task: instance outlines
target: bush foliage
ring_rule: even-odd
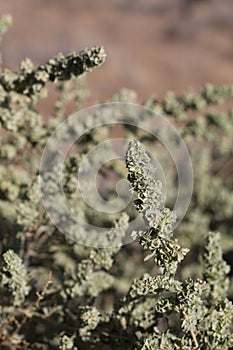
[[[121,132],[129,141],[125,161],[107,163],[102,170],[113,172],[117,178],[128,178],[136,210],[130,205],[125,212],[106,216],[95,212],[80,199],[77,187],[77,172],[83,158],[93,146],[111,137],[112,129],[106,126],[94,129],[80,139],[80,153],[68,155],[64,165],[64,191],[76,215],[88,221],[93,220],[100,226],[109,227],[109,236],[114,234],[114,227],[118,229],[118,239],[124,240],[125,231],[121,228],[140,212],[145,224],[145,229],[131,232],[134,242],[128,245],[109,248],[86,247],[62,235],[51,222],[42,205],[39,184],[39,170],[41,155],[49,137],[59,124],[69,116],[70,112],[80,110],[88,101],[88,94],[80,75],[100,66],[105,60],[104,48],[95,47],[65,56],[60,54],[36,69],[29,59],[22,61],[18,74],[5,68],[0,74],[0,248],[0,349],[107,349],[192,349],[219,350],[233,348],[232,324],[233,308],[231,301],[232,295],[232,281],[229,267],[222,255],[231,263],[233,244],[231,236],[233,204],[232,189],[232,151],[233,111],[232,106],[233,86],[217,86],[207,83],[198,94],[190,89],[181,96],[169,91],[163,99],[151,96],[141,103],[170,120],[185,141],[191,155],[194,169],[194,189],[188,213],[176,230],[174,239],[173,225],[176,220],[176,214],[172,209],[177,179],[173,168],[167,168],[169,190],[167,203],[163,204],[162,186],[150,157],[144,146],[149,147],[153,156],[161,151],[161,160],[167,161],[158,142],[141,130],[125,125]],[[40,113],[39,102],[48,96],[47,82],[53,82],[57,97],[53,111],[47,120]],[[112,97],[109,101],[139,103],[136,92],[124,89]],[[4,34],[11,23],[10,16],[2,16],[0,20],[0,37]],[[47,179],[46,185],[52,190],[56,185],[56,176]]]

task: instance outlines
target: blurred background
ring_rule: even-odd
[[[218,83],[232,83],[233,73],[233,0],[225,0],[103,0],[0,0],[0,12],[4,14],[8,13],[13,16],[13,25],[4,38],[2,45],[4,67],[17,70],[21,60],[27,57],[31,58],[37,65],[45,63],[49,58],[59,52],[66,53],[97,45],[104,46],[107,53],[107,60],[102,67],[87,75],[88,85],[93,101],[102,101],[123,87],[134,89],[138,92],[140,100],[152,94],[162,96],[168,90],[174,90],[179,93],[192,86],[197,91],[205,82]]]

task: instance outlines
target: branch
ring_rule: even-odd
[[[15,74],[14,77],[9,77],[9,71],[6,70],[0,77],[0,83],[8,93],[10,91],[15,91],[18,93],[23,94],[29,97],[41,91],[41,90],[48,81],[54,82],[56,80],[68,80],[73,76],[78,76],[86,72],[90,71],[94,68],[100,66],[105,61],[106,55],[104,49],[101,47],[94,47],[90,49],[85,49],[77,53],[72,53],[64,56],[60,54],[53,58],[52,58],[44,65],[39,66],[36,70],[33,70],[33,65],[31,61],[27,59],[21,63],[21,74]]]

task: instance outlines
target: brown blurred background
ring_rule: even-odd
[[[171,89],[179,93],[191,86],[198,90],[204,82],[219,83],[232,83],[233,77],[233,0],[96,0],[0,0],[0,13],[10,13],[13,17],[13,25],[2,42],[4,66],[16,70],[21,60],[26,57],[30,58],[37,64],[45,63],[51,56],[61,52],[66,53],[95,45],[103,45],[108,55],[106,63],[100,68],[88,75],[88,84],[94,100],[102,100],[108,98],[120,88],[125,87],[137,90],[141,99],[151,94],[163,95],[166,91]]]

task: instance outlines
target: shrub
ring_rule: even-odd
[[[79,110],[87,102],[88,94],[79,75],[103,64],[105,57],[103,48],[94,47],[64,56],[60,54],[36,69],[28,58],[22,62],[18,73],[5,69],[0,73],[0,155],[1,159],[0,172],[0,255],[0,344],[2,349],[202,349],[210,350],[229,349],[233,346],[232,327],[232,314],[230,268],[222,257],[222,250],[230,256],[233,245],[230,235],[232,220],[232,178],[231,174],[233,117],[232,109],[228,110],[233,92],[233,86],[215,86],[207,83],[199,94],[189,91],[179,97],[170,91],[161,101],[153,95],[144,101],[143,105],[161,114],[175,125],[188,146],[193,161],[195,184],[189,211],[176,231],[177,239],[173,238],[173,225],[176,221],[176,214],[172,209],[177,179],[173,168],[166,169],[166,156],[162,151],[158,142],[141,130],[125,124],[120,131],[129,141],[125,162],[110,162],[101,170],[106,174],[113,171],[116,177],[128,177],[130,188],[134,193],[136,212],[130,204],[126,211],[117,215],[101,215],[81,200],[77,188],[77,172],[83,159],[92,147],[111,137],[112,130],[105,125],[101,130],[93,129],[79,140],[79,153],[67,155],[64,165],[63,185],[65,194],[77,216],[87,221],[93,220],[100,226],[109,227],[109,237],[114,240],[116,246],[108,248],[86,247],[62,235],[50,220],[41,203],[39,170],[41,155],[49,137],[59,124],[74,110]],[[159,151],[168,176],[169,196],[165,206],[162,185],[145,146],[150,149],[152,155]],[[46,86],[49,81],[54,83],[58,96],[52,113],[47,122],[39,112],[38,102],[46,97],[48,92]],[[131,232],[134,243],[122,246],[128,222],[141,213],[144,223],[143,229]],[[111,101],[137,103],[137,93],[124,89],[112,97]],[[44,183],[52,194],[57,185],[57,174],[53,173],[47,177]],[[0,23],[1,37],[11,23],[10,16],[2,16]],[[118,235],[115,240],[115,228]]]

